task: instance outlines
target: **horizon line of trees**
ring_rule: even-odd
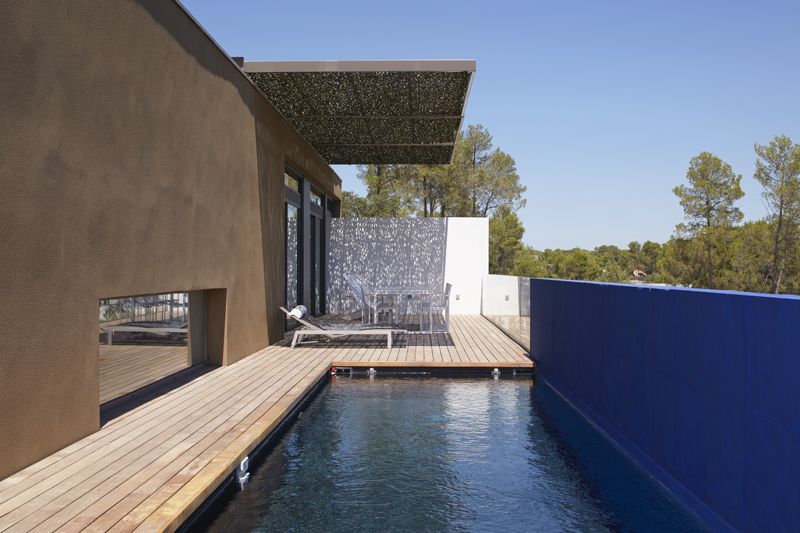
[[[755,144],[756,165],[754,177],[761,186],[767,214],[763,219],[742,223],[743,214],[736,204],[744,195],[741,185],[742,176],[735,173],[730,165],[712,153],[703,152],[690,160],[685,182],[672,189],[684,211],[684,220],[678,224],[672,237],[664,243],[650,241],[630,243],[627,249],[605,244],[590,250],[579,248],[537,250],[522,243],[525,230],[516,212],[525,206],[525,188],[521,183],[513,158],[494,145],[488,130],[482,125],[469,125],[457,138],[452,161],[450,165],[368,165],[359,167],[358,176],[367,190],[365,197],[346,190],[342,197],[342,217],[433,217],[462,216],[489,217],[490,273],[522,276],[621,282],[638,281],[706,288],[778,293],[800,293],[800,146],[784,135],[777,135],[766,145]]]
[[[742,176],[735,173],[730,165],[712,153],[703,152],[690,160],[685,182],[672,189],[684,211],[684,220],[678,224],[672,237],[663,244],[653,241],[631,242],[626,249],[611,245],[598,246],[592,250],[576,248],[570,250],[552,249],[538,251],[522,243],[523,228],[516,213],[508,212],[490,221],[490,228],[506,236],[494,241],[508,240],[508,245],[492,253],[494,272],[523,276],[620,282],[639,281],[704,288],[776,293],[800,293],[800,146],[784,135],[776,135],[767,145],[754,144],[756,159],[754,178],[761,186],[767,215],[761,219],[742,223],[743,214],[736,204],[744,195],[741,185]]]

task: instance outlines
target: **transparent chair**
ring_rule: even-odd
[[[389,315],[388,323],[395,323],[397,315],[397,304],[391,295],[375,295],[375,289],[365,283],[363,279],[356,275],[347,275],[346,280],[353,295],[362,307],[362,323],[367,324],[373,324],[381,322],[382,317]]]
[[[450,311],[449,307],[450,299],[450,294],[452,285],[446,282],[444,292],[438,293],[433,293],[431,296],[431,317],[437,317],[441,314],[443,314],[443,320],[444,332],[449,332],[449,323]],[[431,325],[431,330],[433,330],[433,322]]]

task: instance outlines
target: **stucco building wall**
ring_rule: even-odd
[[[0,73],[0,343],[0,479],[98,429],[98,300],[103,297],[225,288],[225,311],[221,364],[234,362],[280,338],[283,323],[276,307],[284,299],[283,170],[289,163],[326,194],[338,198],[341,183],[333,171],[260,94],[178,5],[167,0],[100,2],[43,2],[9,1],[0,3]]]

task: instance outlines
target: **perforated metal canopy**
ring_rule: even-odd
[[[244,62],[243,69],[261,91],[321,155],[330,164],[446,164],[450,162],[457,134],[460,129],[475,66],[475,60],[397,60],[393,61],[307,61],[285,62]]]

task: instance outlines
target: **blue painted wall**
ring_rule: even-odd
[[[600,425],[682,501],[694,509],[713,530],[800,531],[800,297],[540,279],[531,280],[531,349],[541,376],[583,412]]]

